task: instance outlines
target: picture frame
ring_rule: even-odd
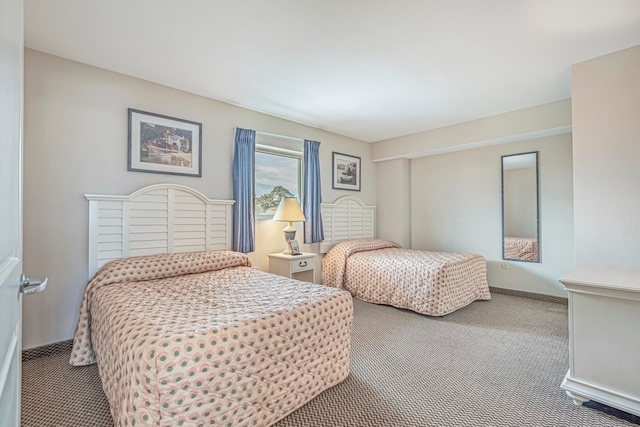
[[[297,240],[289,240],[289,245],[291,252],[292,255],[297,255],[301,253],[300,250],[299,245]]]
[[[190,176],[197,177],[202,177],[202,124],[197,122],[162,115],[129,108],[128,113],[128,171]]]
[[[359,157],[336,152],[332,152],[332,188],[354,191],[361,191],[361,158]]]

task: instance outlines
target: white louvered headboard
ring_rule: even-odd
[[[375,206],[368,206],[362,201],[356,197],[352,196],[345,196],[338,199],[332,204],[326,203],[322,203],[321,208],[325,240],[320,245],[320,252],[325,253],[336,244],[345,240],[363,238],[375,238]]]
[[[145,187],[127,196],[97,195],[84,195],[89,201],[89,279],[108,261],[125,257],[165,253],[232,249],[232,212],[233,200],[211,200],[197,191],[185,186],[172,184],[159,184]]]

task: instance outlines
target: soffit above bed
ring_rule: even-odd
[[[25,45],[30,48],[129,75],[367,141],[378,141],[568,98],[570,94],[570,65],[640,43],[640,4],[635,0],[489,1],[473,2],[468,0],[392,2],[381,0],[355,0],[350,2],[282,0],[259,2],[141,0],[133,1],[25,0]]]

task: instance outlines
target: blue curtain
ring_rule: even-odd
[[[254,251],[255,220],[254,197],[255,131],[246,129],[237,128],[235,138],[233,166],[233,194],[235,202],[234,206],[233,225],[233,249],[239,252],[248,253]]]
[[[322,242],[324,239],[324,235],[321,211],[321,206],[322,198],[321,194],[320,163],[319,150],[320,142],[316,141],[304,140],[304,189],[303,212],[306,219],[304,226],[304,243],[311,243]]]

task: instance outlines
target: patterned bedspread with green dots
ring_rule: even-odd
[[[322,261],[323,281],[325,285],[348,290],[354,298],[372,303],[389,305],[432,316],[444,316],[470,304],[477,300],[490,300],[491,296],[487,279],[487,263],[483,256],[476,254],[424,251],[399,248],[395,243],[379,239],[353,239],[338,243],[325,255]]]
[[[350,335],[353,316],[352,297],[345,291],[268,274],[251,268],[245,254],[221,251],[186,254],[168,254],[114,261],[102,268],[86,288],[70,363],[76,365],[85,365],[96,361],[116,426],[208,426],[213,425],[264,426],[273,424],[322,392],[345,379],[349,372]]]

